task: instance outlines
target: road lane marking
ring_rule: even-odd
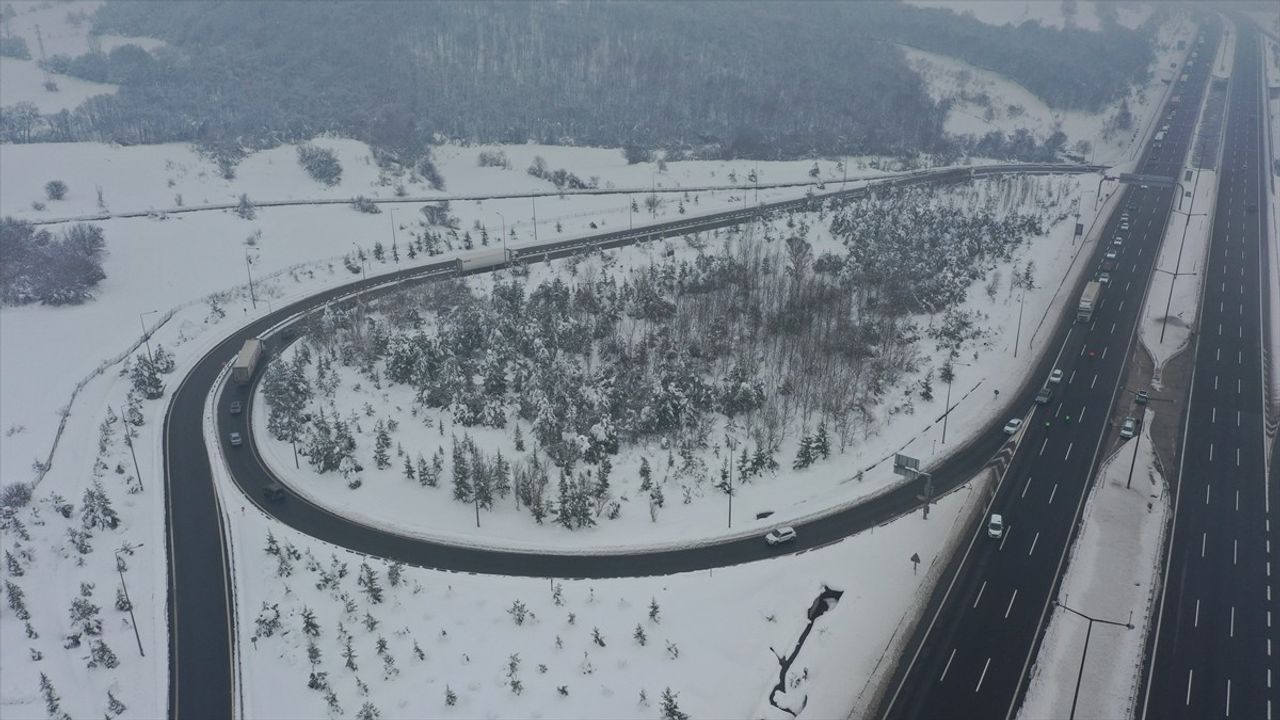
[[[1212,408],[1211,409],[1211,423],[1216,423],[1216,407]]]
[[[1207,537],[1207,531],[1202,533],[1202,540],[1201,557],[1204,558],[1206,553]]]
[[[956,653],[956,649],[954,647],[950,655],[942,673],[939,679],[939,683],[944,681],[952,661]]]
[[[984,665],[983,669],[976,687],[975,688],[975,693],[979,692],[988,669],[990,662],[990,658],[989,656]]]
[[[1095,373],[1092,380],[1090,385],[1090,389],[1092,390],[1096,384],[1097,378],[1098,380],[1098,375]]]
[[[1070,456],[1073,445],[1073,443],[1069,443],[1068,447],[1064,456],[1064,461],[1065,461],[1070,458],[1068,457]]]
[[[1056,482],[1051,490],[1051,494],[1048,501],[1048,504],[1052,504],[1055,496],[1056,496],[1056,490],[1058,485]]]
[[[1042,447],[1039,452],[1039,455],[1043,455],[1044,450],[1047,446],[1048,438],[1045,438],[1042,444]]]
[[[1232,605],[1230,613],[1229,637],[1234,638],[1234,629],[1235,611],[1235,607]]]
[[[1213,460],[1214,454],[1214,443],[1211,442],[1209,445],[1209,449],[1208,458],[1210,462]]]
[[[1233,565],[1238,565],[1238,539],[1233,539]],[[1234,608],[1233,611],[1234,614]]]
[[[1006,619],[1008,618],[1013,604],[1016,598],[1017,594],[1017,589],[1015,589],[1011,597],[1005,612],[1004,617]]]
[[[1225,716],[1230,717],[1231,695],[1231,681],[1229,678],[1227,681],[1226,694],[1226,701]]]
[[[1029,488],[1032,480],[1032,476],[1028,476],[1027,480],[1024,486],[1024,488],[1020,496],[1020,497],[1024,498]]]
[[[1033,539],[1033,540],[1028,553],[1029,557],[1034,551],[1036,544],[1038,540],[1039,532],[1037,532]],[[1268,576],[1269,574],[1269,562],[1268,564]]]
[[[1205,501],[1206,505],[1208,505],[1210,501],[1210,493],[1211,487],[1207,484],[1205,489],[1206,491],[1206,497]]]
[[[1188,707],[1190,704],[1191,694],[1191,690],[1193,674],[1193,669],[1189,669],[1188,676],[1186,695],[1186,699],[1185,703]]]
[[[987,584],[987,581],[984,580],[982,585],[975,599],[974,603],[972,607],[976,609]]]
[[[1068,385],[1069,383],[1070,385],[1073,380],[1076,373],[1076,369],[1073,369],[1068,379]],[[1082,349],[1082,353],[1083,355],[1083,351]]]
[[[1006,527],[997,550],[1003,550],[1004,545],[1012,531],[1012,525]]]
[[[1198,628],[1198,622],[1200,606],[1200,601],[1197,597],[1196,603],[1193,622],[1193,627]]]

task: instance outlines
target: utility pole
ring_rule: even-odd
[[[1026,287],[1023,287],[1021,295],[1017,329],[1015,339],[1015,343],[1013,351],[1013,357],[1016,358],[1020,341],[1020,332],[1025,302]]]
[[[158,312],[156,309],[151,311],[147,311],[139,314],[140,325],[142,328],[144,341],[149,362],[154,363],[152,354],[149,345],[149,340],[150,332],[147,328],[143,318],[147,315]]]
[[[1138,431],[1133,439],[1134,441],[1134,451],[1131,462],[1131,465],[1126,483],[1126,489],[1131,489],[1131,483],[1136,463],[1141,435],[1141,426],[1139,426]],[[1145,413],[1143,418],[1145,421]]]
[[[396,228],[394,212],[397,208],[393,207],[389,209],[389,215],[391,222],[391,227],[393,243],[393,249],[396,248],[397,241],[396,240]],[[397,257],[396,261],[398,264],[398,250],[396,251]]]
[[[115,551],[117,563],[117,570],[121,581],[126,603],[128,604],[131,621],[138,647],[140,656],[145,657],[145,653],[143,649],[131,601],[127,589],[127,585],[123,573],[123,563],[120,557],[121,548]],[[143,547],[142,543],[136,547]]]
[[[249,251],[246,247],[245,254],[246,270],[247,272],[252,305],[256,311],[256,297],[251,270],[251,260]]]
[[[537,232],[536,207],[536,197],[531,197],[531,201],[533,206],[533,231],[535,243],[536,245],[538,241]]]
[[[130,450],[135,468],[135,472],[137,476],[140,489],[144,489],[139,466],[132,441],[128,419],[124,412],[125,408],[121,406],[121,419],[124,425],[126,443]]]
[[[504,263],[508,257],[506,232],[505,225],[505,217],[499,210],[494,213],[499,215],[501,221],[502,233],[502,238],[504,254]]]
[[[949,359],[945,367],[950,365],[950,369],[947,373],[947,392],[943,418],[942,439],[942,443],[945,444],[946,433],[949,416],[952,408],[950,403],[951,387],[955,375],[954,366],[961,366],[966,367],[970,364],[962,363],[957,363]]]

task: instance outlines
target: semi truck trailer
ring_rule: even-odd
[[[257,337],[247,339],[238,353],[232,369],[232,377],[235,382],[241,384],[246,384],[250,381],[262,354],[262,341]]]
[[[1101,295],[1102,284],[1097,281],[1090,281],[1085,287],[1079,301],[1076,322],[1091,322],[1093,314]]]

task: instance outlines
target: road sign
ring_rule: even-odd
[[[1164,176],[1141,174],[1120,173],[1119,180],[1121,183],[1132,184],[1138,184],[1160,186],[1171,186],[1175,184],[1175,178]]]
[[[904,477],[913,478],[919,474],[919,459],[901,454],[895,454],[894,463],[894,473]]]

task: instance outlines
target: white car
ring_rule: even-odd
[[[1003,427],[1003,432],[1008,435],[1014,435],[1020,428],[1023,423],[1023,418],[1013,418]]]
[[[241,446],[243,441],[240,433],[234,431],[229,433],[228,438],[230,444],[235,447]]]
[[[1003,537],[1005,530],[1003,518],[1001,514],[992,514],[987,525],[987,536],[994,539],[999,539]]]
[[[1138,422],[1136,418],[1131,417],[1124,418],[1120,432],[1120,436],[1126,439],[1133,438],[1137,432]]]
[[[1110,273],[1106,272],[1101,272],[1098,277],[1098,281],[1104,286],[1109,286],[1111,279]]]
[[[1062,382],[1064,374],[1062,370],[1055,368],[1051,373],[1048,380],[1049,384],[1058,384]]]
[[[1119,229],[1123,232],[1127,232],[1130,230],[1130,226],[1129,221],[1125,220],[1120,223]]]
[[[1113,249],[1108,249],[1104,254],[1105,259],[1110,260],[1114,260],[1118,259],[1118,252]]]
[[[1113,239],[1112,245],[1118,247],[1123,245],[1123,239],[1121,235],[1116,235]]]
[[[788,526],[775,529],[766,534],[765,540],[768,545],[773,546],[796,540],[797,534],[793,527]]]

